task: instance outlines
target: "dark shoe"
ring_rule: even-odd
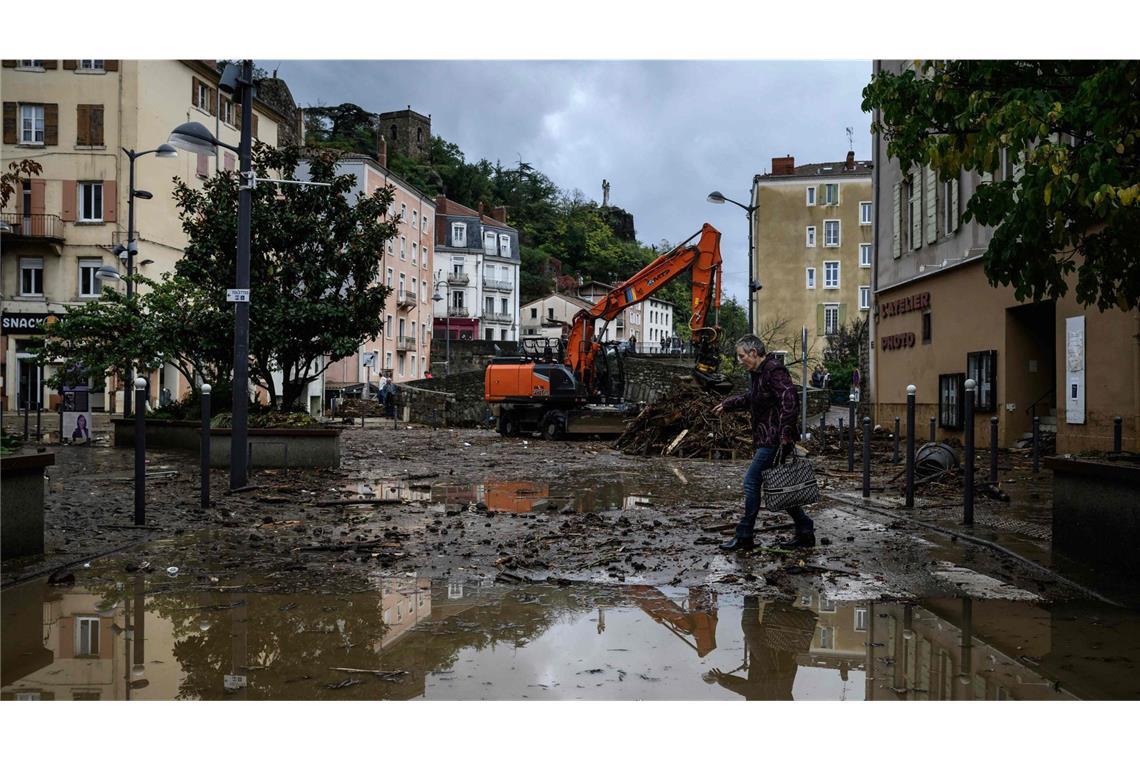
[[[725,551],[744,551],[754,549],[754,540],[750,538],[746,539],[736,537],[720,545],[719,548]]]
[[[815,533],[812,531],[801,533],[797,532],[792,540],[780,543],[779,547],[783,549],[812,548],[816,545]]]

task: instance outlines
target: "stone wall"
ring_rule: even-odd
[[[448,348],[440,327],[440,334],[433,337],[432,347],[433,359],[433,368],[443,366],[435,364],[449,356],[450,368],[449,374],[453,377],[459,374],[477,370],[481,373],[496,355],[495,347],[498,346],[502,354],[514,354],[517,350],[517,342],[500,340],[491,341],[483,340],[460,340],[452,339]],[[432,373],[438,373],[435,368]]]

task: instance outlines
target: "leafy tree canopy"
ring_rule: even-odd
[[[983,260],[990,284],[1012,285],[1019,300],[1061,297],[1068,291],[1070,275],[1076,274],[1076,299],[1084,306],[1135,308],[1140,302],[1140,164],[1137,141],[1140,136],[1140,102],[1136,98],[1140,68],[1139,61],[1053,61],[922,61],[901,73],[879,72],[864,90],[863,110],[879,109],[871,130],[888,138],[888,155],[898,159],[905,170],[914,164],[931,165],[942,177],[957,177],[961,170],[996,174],[1004,151],[1019,168],[999,180],[982,184],[969,200],[963,218],[996,228]]]

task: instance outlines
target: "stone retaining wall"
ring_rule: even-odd
[[[290,467],[311,468],[340,467],[340,451],[339,430],[331,428],[250,428],[247,433],[247,440],[250,445],[249,465],[255,468],[275,468]],[[199,452],[201,444],[201,427],[196,421],[147,420],[146,425],[146,448],[185,450]],[[212,468],[225,468],[229,466],[231,430],[226,428],[211,429],[210,463]],[[119,447],[134,447],[134,420],[114,419],[114,446]]]

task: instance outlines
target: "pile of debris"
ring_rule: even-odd
[[[693,386],[683,385],[675,388],[673,392],[646,406],[639,415],[628,423],[625,432],[614,442],[614,448],[629,454],[674,456],[684,458],[727,459],[751,459],[753,450],[749,418],[747,414],[732,414],[716,415],[711,411],[725,396],[703,391]]]
[[[341,417],[357,417],[361,416],[370,417],[380,417],[385,416],[383,404],[374,400],[363,400],[354,398],[343,402],[338,406],[336,416]]]

